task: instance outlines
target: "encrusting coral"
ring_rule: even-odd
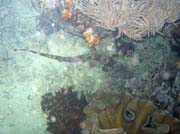
[[[151,34],[153,35],[161,30],[165,23],[172,23],[176,20],[178,19],[180,11],[180,6],[177,0],[79,0],[79,3],[76,8],[78,9],[84,14],[96,21],[96,26],[102,27],[108,30],[115,30],[116,28],[119,30],[119,34],[124,34],[130,38],[136,40],[142,40],[144,36]]]
[[[88,28],[87,28],[84,32],[83,34],[90,48],[91,47],[94,45],[98,45],[100,42],[100,36],[98,34],[94,33],[94,29],[93,31],[92,27]]]
[[[64,4],[64,9],[61,14],[62,15],[60,15],[63,20],[68,20],[72,18],[73,16],[72,9],[73,1],[71,0],[66,0]]]
[[[90,104],[84,108],[84,112],[85,112],[87,116],[86,120],[81,123],[81,127],[85,130],[84,131],[85,134],[89,133],[96,134],[110,134],[108,133],[109,131],[113,132],[111,134],[117,134],[114,130],[121,132],[129,134],[165,134],[167,133],[172,134],[176,134],[180,133],[180,121],[172,116],[169,112],[165,111],[159,111],[155,105],[150,101],[133,97],[129,95],[125,95],[115,96],[111,93],[107,93],[107,95],[104,91],[100,96],[96,96]],[[105,96],[103,100],[102,94],[106,96],[108,96],[112,98],[110,102],[107,101]],[[117,98],[119,98],[119,101],[117,101]]]
[[[61,12],[61,17],[63,20],[67,20],[72,18],[72,14],[73,15],[71,10],[67,9],[64,9],[62,13]]]

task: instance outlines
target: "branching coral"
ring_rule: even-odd
[[[150,101],[137,98],[127,95],[122,95],[118,96],[111,93],[107,94],[103,92],[95,97],[96,98],[94,101],[84,108],[84,112],[88,115],[88,117],[85,121],[81,123],[81,127],[87,131],[88,132],[92,132],[93,134],[100,130],[104,131],[118,130],[119,128],[122,132],[122,127],[126,133],[129,134],[154,134],[158,133],[165,134],[165,133],[176,134],[180,133],[180,122],[177,118],[172,117],[170,113],[166,111],[158,111],[157,107]],[[108,96],[112,98],[110,102],[107,101],[106,96]],[[105,96],[103,99],[102,95],[102,93],[104,97]],[[101,134],[105,134],[103,133],[98,133]],[[114,134],[113,131],[112,132],[112,134]],[[118,99],[119,101],[116,100]],[[109,103],[110,105],[107,104]]]
[[[159,32],[165,23],[173,23],[177,18],[178,20],[178,15],[180,12],[180,7],[176,0],[137,0],[139,1],[133,0],[80,0],[80,1],[77,7],[82,13],[90,17],[96,21],[96,25],[104,28],[109,30],[113,30],[116,28],[118,28],[120,34],[124,34],[130,38],[133,39],[138,40],[142,40],[143,37],[150,34],[154,35],[157,32]]]
[[[79,99],[77,92],[73,92],[72,89],[72,87],[67,88],[69,89],[60,89],[63,90],[55,93],[57,94],[53,95],[50,93],[45,94],[42,98],[41,107],[42,105],[42,110],[48,114],[48,126],[47,130],[52,133],[55,134],[79,134],[81,130],[80,126],[80,122],[85,118],[85,114],[83,112],[83,108],[86,106],[87,102],[84,96],[82,95]]]

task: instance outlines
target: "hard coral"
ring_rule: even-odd
[[[164,129],[166,126],[167,130],[167,131],[163,132],[166,133],[164,132],[171,134],[179,134],[180,132],[180,124],[179,120],[175,118],[167,111],[157,111],[153,113],[152,118],[152,122],[158,126],[159,124],[159,128],[162,128],[164,125]]]
[[[113,101],[109,101],[110,105],[108,105],[108,101],[106,101],[106,97],[102,98],[102,95],[99,96],[94,101],[84,108],[84,112],[88,115],[88,117],[85,121],[81,123],[81,127],[87,131],[87,133],[90,132],[95,133],[100,132],[97,134],[104,134],[99,131],[99,130],[103,131],[107,131],[116,130],[120,129],[122,132],[122,127],[126,133],[129,134],[154,134],[158,133],[165,134],[165,133],[174,134],[180,133],[180,121],[175,118],[171,116],[171,114],[165,111],[158,111],[156,106],[150,101],[137,98],[133,97],[129,95],[122,95],[115,97],[110,93],[107,95],[104,92],[100,94],[102,94],[106,96],[107,96],[110,95]],[[118,100],[117,102],[117,98],[121,98]],[[112,134],[114,134],[113,131],[112,132]]]
[[[72,91],[72,87],[69,87],[69,89],[64,89],[60,92],[61,91],[56,92],[54,96],[50,93],[45,94],[42,98],[41,107],[42,105],[42,110],[48,114],[48,126],[47,130],[51,132],[53,134],[79,134],[81,130],[80,126],[80,122],[84,119],[85,115],[83,112],[83,108],[85,107],[87,103],[85,98],[82,94],[81,98],[78,98],[77,93]]]

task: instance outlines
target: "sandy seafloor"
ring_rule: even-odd
[[[91,90],[96,89],[103,82],[103,75],[100,69],[95,67],[91,68],[87,63],[78,63],[74,64],[66,63],[62,63],[39,56],[26,52],[14,52],[12,48],[24,48],[49,53],[51,53],[63,56],[70,56],[88,53],[89,49],[84,40],[67,34],[60,31],[52,35],[47,38],[43,33],[36,30],[36,16],[39,15],[31,6],[29,0],[0,0],[0,134],[46,134],[46,115],[42,112],[40,103],[42,95],[53,90],[57,90],[61,88],[72,84],[76,86],[76,89],[80,90],[84,89]]]

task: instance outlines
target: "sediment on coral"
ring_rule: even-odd
[[[119,34],[124,34],[130,38],[136,40],[142,40],[144,36],[149,35],[155,35],[155,33],[159,32],[162,28],[165,23],[172,23],[176,20],[178,19],[180,11],[180,6],[177,0],[149,0],[141,1],[143,0],[138,1],[132,0],[89,0],[83,1],[85,0],[79,0],[79,3],[76,8],[80,10],[82,13],[95,20],[97,26],[102,27],[108,30],[115,30],[116,28],[119,30]]]
[[[54,94],[50,93],[45,94],[42,98],[41,106],[43,111],[48,115],[47,119],[48,121],[47,125],[48,125],[47,131],[51,132],[53,134],[80,134],[81,129],[80,127],[80,123],[84,118],[85,120],[85,114],[83,113],[83,109],[87,104],[87,100],[86,102],[85,96],[81,95],[79,98],[77,92],[72,91],[72,89],[74,88],[70,87],[67,89],[62,89]]]

